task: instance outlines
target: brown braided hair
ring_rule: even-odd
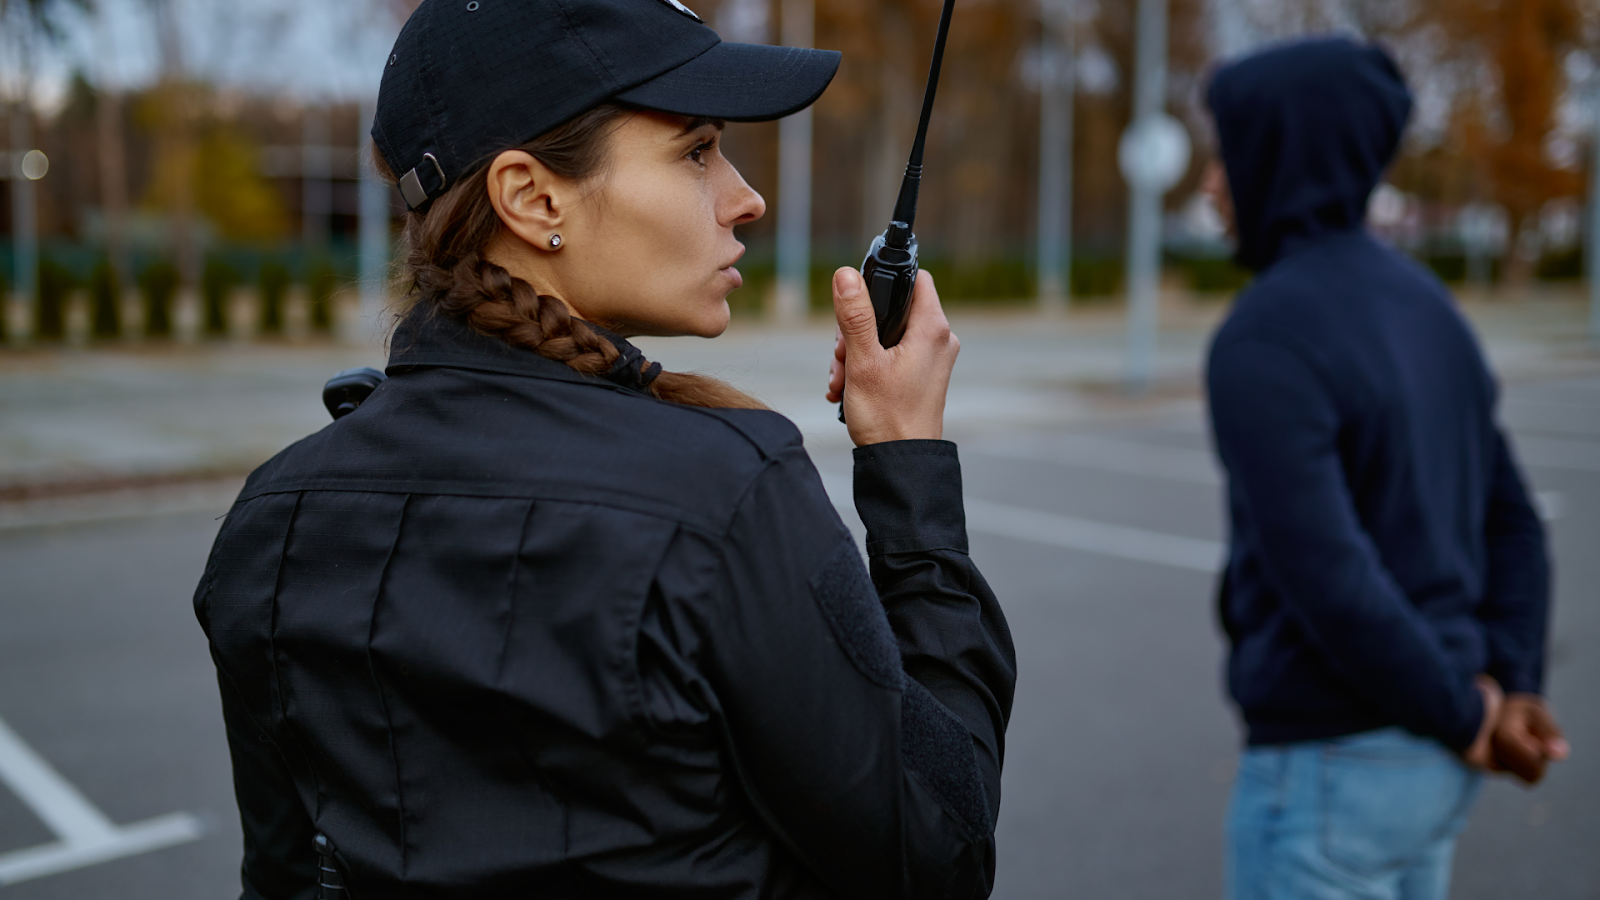
[[[485,249],[503,226],[487,194],[487,162],[433,201],[425,212],[408,211],[404,218],[402,278],[412,302],[431,306],[433,312],[462,320],[481,333],[533,351],[588,375],[606,376],[621,355],[617,347],[583,320],[573,317],[562,300],[538,292],[532,285],[486,258]],[[610,136],[632,110],[607,103],[581,115],[519,147],[559,176],[581,182],[603,173]],[[658,399],[698,407],[767,409],[764,404],[724,382],[707,376],[661,371],[644,389]],[[374,146],[374,162],[380,175],[391,184],[396,181],[392,170]],[[641,375],[652,365],[640,359]]]

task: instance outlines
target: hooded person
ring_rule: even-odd
[[[1413,103],[1400,72],[1383,49],[1342,39],[1316,39],[1278,46],[1220,68],[1208,88],[1222,159],[1240,263],[1257,273],[1212,341],[1206,376],[1216,449],[1227,474],[1232,540],[1218,607],[1231,646],[1227,681],[1247,731],[1228,818],[1228,897],[1443,898],[1447,892],[1452,850],[1487,767],[1510,767],[1531,781],[1566,750],[1539,696],[1542,687],[1550,582],[1544,535],[1506,440],[1495,424],[1496,385],[1468,326],[1439,280],[1365,230],[1367,201],[1396,153]]]

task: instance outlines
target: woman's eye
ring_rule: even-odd
[[[698,164],[704,165],[704,154],[710,151],[715,145],[715,141],[709,140],[695,145],[687,155],[687,157]]]

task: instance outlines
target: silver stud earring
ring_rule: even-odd
[[[553,234],[549,240],[549,244],[552,249],[559,248],[562,244],[562,237],[558,234]]]

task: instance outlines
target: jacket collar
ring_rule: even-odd
[[[597,326],[593,326],[598,333],[616,345],[621,355],[605,377],[589,375],[530,350],[478,332],[459,319],[438,314],[427,304],[417,303],[401,320],[390,340],[390,354],[386,373],[392,376],[417,367],[448,367],[555,380],[646,394],[648,385],[661,370],[656,363],[641,370],[642,352],[623,338]]]

